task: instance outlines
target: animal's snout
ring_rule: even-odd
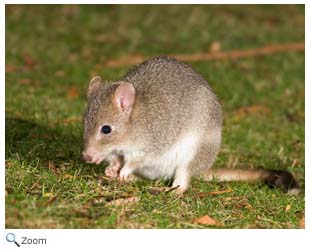
[[[92,162],[92,158],[89,154],[85,153],[82,153],[81,158],[82,160],[88,163],[91,163]]]
[[[98,164],[102,162],[104,159],[104,153],[100,152],[94,148],[93,147],[89,147],[85,149],[84,150],[81,156],[82,160],[88,163],[94,163]]]

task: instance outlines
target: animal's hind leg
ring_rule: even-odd
[[[191,177],[199,176],[200,175],[206,172],[211,166],[215,159],[218,152],[218,147],[213,145],[213,143],[210,144],[212,145],[203,144],[205,145],[200,146],[199,150],[194,157],[186,167],[186,169],[181,169],[177,170],[173,184],[173,186],[179,186],[176,190],[177,194],[183,194],[188,188],[190,183]]]
[[[182,167],[178,167],[175,174],[174,180],[172,186],[172,188],[175,188],[175,192],[177,195],[182,196],[184,192],[188,189],[190,182],[191,174],[189,173],[188,166],[184,166]]]
[[[204,144],[200,146],[198,151],[195,155],[193,159],[189,161],[190,162],[181,166],[177,167],[175,174],[173,183],[171,188],[175,188],[175,193],[180,196],[182,196],[184,192],[188,189],[190,182],[192,176],[197,176],[207,171],[212,164],[217,154],[218,150],[218,146],[217,146],[212,143],[210,145]]]
[[[189,169],[193,177],[194,176],[198,176],[207,172],[210,168],[215,160],[220,148],[221,137],[220,136],[220,132],[216,131],[214,131],[213,135],[211,134],[208,136],[200,147],[195,157],[192,161],[189,166]]]

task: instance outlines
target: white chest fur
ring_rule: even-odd
[[[154,158],[146,158],[144,164],[135,171],[135,174],[144,178],[152,180],[160,178],[167,179],[173,178],[175,173],[176,169],[183,169],[187,167],[189,163],[194,157],[197,151],[199,143],[199,135],[195,133],[189,133],[184,135],[172,146],[161,156]]]

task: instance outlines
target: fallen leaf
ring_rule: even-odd
[[[126,205],[135,203],[139,202],[140,198],[136,196],[133,196],[133,197],[117,199],[109,202],[106,204],[109,206],[115,206]]]
[[[221,226],[223,226],[223,224],[216,220],[212,218],[208,215],[205,215],[205,216],[198,218],[192,221],[195,223],[206,225]]]
[[[67,93],[67,97],[70,98],[74,98],[78,97],[78,90],[76,86],[71,86],[68,91]]]
[[[13,65],[5,65],[5,72],[7,73],[14,72],[18,69]]]
[[[7,113],[11,113],[15,115],[17,117],[22,117],[22,114],[20,112],[12,110],[13,109],[5,108],[5,112]]]
[[[209,48],[209,52],[212,53],[216,53],[221,51],[221,46],[220,42],[216,41],[212,42]]]
[[[234,207],[241,208],[245,208],[249,210],[252,210],[253,208],[254,207],[250,204],[249,204],[247,200],[242,200],[234,204],[236,206]]]
[[[23,85],[27,85],[31,83],[31,79],[20,79],[18,82]]]
[[[25,64],[29,67],[33,67],[35,64],[35,62],[32,57],[28,54],[24,54],[23,59]]]

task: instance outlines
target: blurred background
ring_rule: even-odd
[[[86,89],[91,76],[100,75],[105,79],[118,79],[135,63],[150,57],[160,55],[176,55],[181,58],[230,52],[236,50],[238,55],[251,48],[253,54],[242,57],[206,58],[198,61],[188,60],[189,64],[207,79],[222,103],[224,112],[223,145],[215,166],[285,169],[295,172],[302,185],[304,180],[304,67],[305,11],[303,5],[6,5],[5,42],[6,70],[6,189],[7,227],[89,227],[96,224],[85,223],[73,214],[76,219],[71,220],[68,214],[73,209],[66,204],[80,202],[87,205],[91,192],[97,192],[97,183],[90,182],[102,169],[85,165],[79,161],[82,139],[82,118],[86,103]],[[281,217],[286,224],[260,223],[262,227],[296,227],[303,209],[303,199],[294,199],[296,211]],[[269,202],[257,200],[256,204],[264,207],[257,209],[263,217],[270,204],[290,204],[279,194]],[[166,224],[158,224],[156,216],[150,215],[150,222],[156,227],[179,227],[177,222],[171,222],[171,216],[160,216],[161,220],[167,218]],[[115,223],[106,216],[98,222],[105,227],[115,227]],[[228,216],[228,221],[232,227],[242,227],[246,225],[238,222],[236,218],[230,221]],[[257,55],[261,47],[267,48],[265,55]],[[43,210],[42,205],[53,203],[53,207]],[[206,185],[197,183],[196,187],[205,190]],[[253,221],[249,215],[248,223],[252,225]],[[49,223],[47,216],[53,216]],[[226,213],[218,218],[225,218]],[[279,53],[276,48],[282,48]]]
[[[304,41],[304,5],[218,5],[120,5],[86,5],[82,6],[74,5],[44,5],[40,6],[32,5],[24,6],[6,5],[6,55],[7,63],[12,66],[21,67],[22,63],[36,66],[35,71],[45,74],[60,76],[63,70],[65,76],[71,74],[72,82],[79,81],[84,72],[88,73],[105,71],[105,60],[131,55],[143,55],[147,57],[156,55],[175,54],[187,54],[205,52],[212,50],[228,50],[260,47],[273,44]]]

